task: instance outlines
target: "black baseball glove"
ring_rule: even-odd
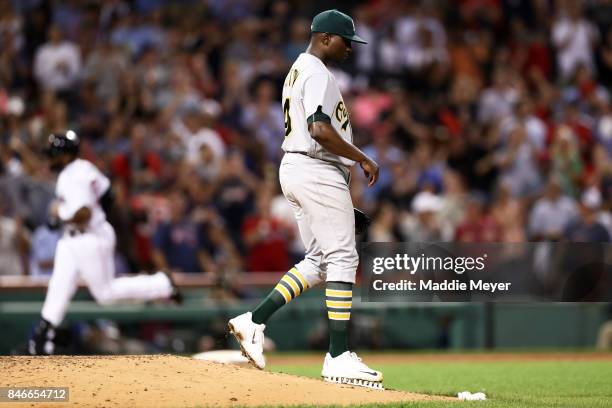
[[[371,222],[371,218],[366,214],[362,211],[354,207],[355,225],[355,231],[356,235],[362,234],[366,232],[368,227]]]

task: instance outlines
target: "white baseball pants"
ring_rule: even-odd
[[[295,266],[311,287],[323,281],[337,281],[354,283],[359,260],[355,245],[355,224],[353,206],[348,185],[348,175],[333,164],[296,153],[286,153],[281,162],[279,173],[280,182],[283,193],[292,206],[299,227],[300,235],[306,249],[305,258]]]
[[[116,239],[114,231],[110,223],[106,222],[94,230],[72,236],[65,234],[58,243],[54,260],[54,270],[50,279],[42,312],[42,317],[57,327],[62,322],[71,299],[76,291],[79,277],[83,279],[94,299],[101,304],[109,304],[120,301],[131,300],[137,300],[144,301],[169,297],[173,289],[167,276],[161,272],[151,275],[143,275],[132,277],[115,278],[114,255]]]

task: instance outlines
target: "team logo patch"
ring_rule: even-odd
[[[349,114],[342,100],[340,100],[337,104],[334,110],[334,115],[338,121],[338,122],[342,123],[341,124],[342,131],[346,129],[349,123]]]

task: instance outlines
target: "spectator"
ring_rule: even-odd
[[[409,70],[421,72],[425,70],[430,69],[437,64],[442,64],[446,62],[448,58],[443,29],[439,22],[432,18],[419,22],[416,28],[416,40],[414,46],[407,48],[405,55],[405,63]]]
[[[439,218],[442,228],[442,235],[443,241],[452,241],[455,235],[455,230],[465,217],[467,194],[463,180],[459,174],[451,170],[447,170],[444,175],[444,192],[442,196],[442,201],[439,214]]]
[[[233,272],[242,272],[243,266],[241,256],[233,242],[225,230],[225,227],[222,220],[213,208],[199,208],[194,211],[194,220],[199,225],[202,240],[199,258],[205,272],[213,272],[219,275],[220,278]]]
[[[531,141],[527,139],[526,132],[523,127],[517,127],[510,132],[509,139],[507,145],[499,149],[496,158],[500,173],[501,181],[509,186],[514,196],[521,197],[525,197],[533,194],[539,190],[541,185],[541,178],[538,167],[537,158],[537,148]]]
[[[41,87],[46,90],[65,92],[73,90],[79,78],[81,71],[81,55],[78,46],[70,41],[64,40],[59,27],[55,26],[51,26],[48,31],[48,42],[44,44],[37,50],[34,63],[34,74]]]
[[[428,191],[422,191],[415,196],[412,202],[412,211],[414,215],[409,215],[404,218],[401,223],[401,231],[403,239],[412,242],[434,242],[442,240],[442,227],[439,222],[437,216],[442,204],[440,197]]]
[[[498,242],[502,241],[501,229],[494,218],[485,211],[485,204],[483,198],[475,195],[469,198],[467,206],[464,221],[457,227],[455,239],[459,242]]]
[[[373,72],[377,63],[377,51],[378,45],[376,36],[377,36],[374,25],[375,21],[375,17],[371,11],[367,6],[358,7],[355,13],[356,27],[356,32],[359,32],[361,37],[370,44],[373,46],[369,47],[357,47],[353,50],[356,52],[355,60],[355,64],[359,72],[369,74]],[[289,62],[296,58],[288,58]],[[302,50],[306,48],[303,46]]]
[[[232,238],[239,246],[242,245],[242,236],[241,232],[245,218],[252,211],[254,198],[254,193],[258,188],[258,182],[256,177],[245,167],[243,155],[239,151],[234,151],[229,154],[228,159],[221,171],[215,194],[215,203],[228,228],[228,232]]]
[[[401,72],[403,65],[401,57],[400,47],[396,39],[394,26],[390,25],[383,31],[377,56],[379,69],[386,75],[396,75]]]
[[[147,47],[153,47],[160,48],[164,46],[166,40],[165,33],[162,28],[159,20],[161,16],[158,10],[154,10],[147,16],[131,13],[120,16],[117,26],[112,32],[110,37],[113,44],[120,45],[126,47],[132,55],[138,55]]]
[[[370,157],[381,166],[381,170],[378,182],[371,188],[365,189],[364,193],[366,200],[372,200],[379,195],[382,190],[390,188],[394,181],[392,177],[391,168],[402,160],[403,156],[400,150],[392,144],[391,135],[393,128],[390,120],[379,124],[373,135],[373,143],[364,147],[363,152]],[[364,184],[368,180],[362,180]]]
[[[548,182],[544,196],[537,200],[529,216],[529,236],[532,241],[548,240],[553,241],[558,241],[567,227],[577,215],[577,207],[575,202],[572,198],[562,195],[561,182],[558,178],[551,177]]]
[[[129,64],[128,56],[117,47],[113,46],[109,41],[102,41],[98,49],[97,48],[86,57],[82,75],[84,80],[95,85],[96,96],[103,101],[110,101],[114,100],[119,96],[122,76],[128,68]]]
[[[10,144],[13,157],[12,170],[14,174],[7,178],[4,198],[6,211],[19,217],[28,228],[32,228],[47,221],[47,209],[54,196],[54,185],[50,178],[52,177],[45,160],[41,160],[29,146],[18,138],[12,138]]]
[[[30,237],[28,232],[19,218],[15,219],[9,218],[2,214],[2,208],[0,204],[0,275],[25,275],[27,270],[26,267],[26,260],[30,245]]]
[[[564,231],[564,236],[566,240],[573,242],[599,242],[601,243],[610,242],[610,237],[605,227],[599,222],[597,217],[601,204],[601,193],[595,188],[591,188],[583,193],[580,205],[579,217],[570,223]]]
[[[501,232],[500,242],[526,242],[526,232],[524,227],[525,223],[525,216],[522,201],[513,197],[509,186],[502,183],[499,187],[491,210],[491,214],[495,222],[501,228]]]
[[[495,68],[492,85],[483,92],[479,102],[478,120],[482,123],[487,124],[495,123],[512,114],[513,105],[519,100],[520,94],[518,89],[516,89],[517,82],[513,72],[507,67],[499,66]]]
[[[35,230],[32,236],[31,243],[31,250],[29,256],[29,274],[36,277],[41,276],[52,276],[54,261],[54,256],[57,245],[62,233],[61,228],[52,229],[46,224],[40,224]]]
[[[294,211],[291,205],[281,192],[277,191],[271,201],[271,209],[270,207],[271,216],[283,223],[284,227],[288,232],[289,236],[293,236],[293,239],[287,243],[292,265],[298,262],[303,258],[304,250],[304,244],[301,238],[299,228],[295,216]]]
[[[569,127],[563,126],[558,128],[555,141],[551,147],[551,153],[552,165],[551,174],[559,179],[564,193],[573,197],[577,197],[578,186],[583,170],[583,166],[582,159],[579,152],[577,142],[573,132]]]
[[[193,102],[187,102],[179,109],[180,119],[175,120],[172,125],[172,129],[174,133],[180,140],[184,149],[187,162],[193,165],[201,165],[205,161],[212,161],[217,167],[219,161],[225,158],[226,151],[225,144],[217,132],[209,127],[205,126],[205,119],[203,109],[199,103]],[[210,153],[210,157],[202,153],[203,148]]]
[[[398,229],[397,228],[397,211],[393,205],[393,204],[387,202],[383,202],[374,214],[372,223],[368,230],[368,242],[398,242],[402,240]]]
[[[174,191],[169,195],[170,218],[158,226],[153,236],[153,259],[155,267],[160,270],[194,273],[201,272],[205,269],[205,263],[202,255],[202,238],[200,228],[191,218],[187,205],[186,196],[180,191]]]
[[[282,151],[279,147],[277,142],[284,133],[284,121],[280,102],[277,101],[276,94],[273,83],[268,80],[262,80],[255,85],[254,96],[252,103],[248,104],[243,112],[241,120],[243,127],[255,136],[265,151],[267,159],[279,164]]]
[[[293,61],[307,48],[310,34],[308,21],[304,19],[298,19],[291,24],[289,41],[284,48],[284,56],[287,61]],[[361,34],[364,31],[360,31]]]
[[[507,130],[509,134],[517,127],[522,127],[525,131],[527,140],[535,149],[535,151],[538,155],[545,151],[546,147],[547,129],[545,123],[533,113],[533,102],[528,98],[524,98],[515,105],[515,115],[508,118],[510,119],[499,125],[502,131]]]
[[[552,27],[551,37],[557,52],[557,61],[559,70],[562,78],[567,80],[574,74],[579,65],[585,65],[589,71],[594,72],[594,46],[598,38],[598,33],[596,27],[582,16],[582,3],[574,1],[566,1],[565,7],[561,8],[559,17]]]
[[[601,115],[599,119],[596,124],[595,131],[595,136],[598,143],[602,145],[605,149],[607,153],[608,158],[612,158],[612,109],[609,102],[603,101],[600,105]]]
[[[263,271],[270,272],[285,271],[289,269],[289,253],[287,244],[290,232],[281,221],[271,216],[270,209],[270,202],[271,198],[268,191],[261,191],[257,197],[257,205],[255,214],[246,217],[242,228],[247,254],[246,266],[248,271]]]
[[[441,162],[436,160],[436,152],[431,143],[424,142],[415,147],[412,157],[418,170],[417,186],[419,190],[425,190],[437,193],[441,191],[443,183],[443,177],[444,167]]]
[[[132,125],[130,133],[130,145],[128,151],[115,156],[112,163],[112,170],[114,175],[119,181],[123,187],[135,192],[139,192],[145,190],[149,190],[157,186],[162,168],[162,163],[159,156],[152,150],[147,142],[147,126],[143,123],[137,122]]]
[[[612,28],[608,27],[607,32],[605,32],[603,43],[599,51],[598,58],[599,62],[598,67],[599,74],[602,81],[609,88],[612,84]]]

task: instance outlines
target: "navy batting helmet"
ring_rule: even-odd
[[[79,151],[79,147],[80,143],[79,138],[76,133],[72,130],[68,130],[65,132],[57,133],[53,133],[49,136],[48,140],[48,144],[46,152],[51,157],[56,157],[63,154],[71,154],[76,156]]]

